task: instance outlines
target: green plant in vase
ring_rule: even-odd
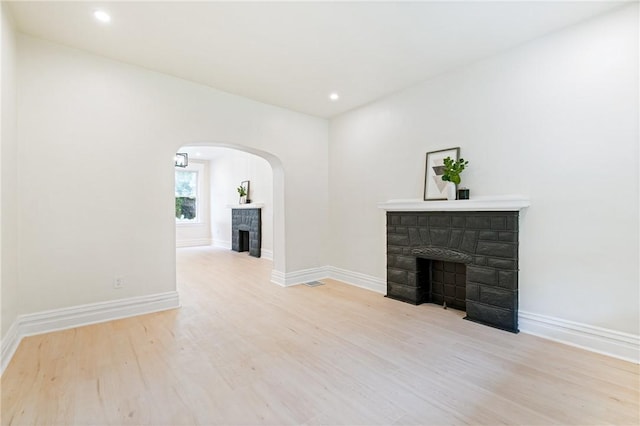
[[[455,184],[460,184],[461,180],[460,174],[464,171],[469,162],[461,158],[459,160],[455,161],[449,157],[444,158],[444,173],[442,176],[443,181],[451,182]]]
[[[469,162],[461,158],[457,160],[454,160],[447,156],[444,160],[444,172],[441,178],[443,181],[453,183],[453,195],[448,194],[448,199],[456,199],[456,185],[459,185],[461,183],[461,179],[460,174],[464,171],[467,166]],[[468,190],[466,190],[466,195],[465,199],[468,199]]]
[[[237,187],[237,192],[239,193],[240,199],[240,204],[244,204],[244,203],[246,200],[247,193],[246,189],[242,186],[238,186],[240,187]]]

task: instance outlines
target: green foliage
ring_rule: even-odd
[[[241,198],[247,195],[245,188],[243,186],[239,186],[238,188],[237,186],[237,190]]]
[[[182,216],[182,207],[184,202],[184,198],[182,197],[175,197],[175,214],[176,218],[180,219]]]
[[[196,210],[197,185],[198,175],[196,171],[182,170],[176,170],[175,175],[175,215],[178,220],[195,220],[197,208]]]
[[[460,184],[461,181],[460,174],[466,167],[468,165],[468,161],[466,161],[462,158],[456,161],[452,160],[449,156],[444,159],[444,173],[442,176],[443,181],[453,182],[455,184]]]
[[[180,220],[193,220],[196,216],[196,199],[191,197],[175,197],[175,204],[176,218]]]

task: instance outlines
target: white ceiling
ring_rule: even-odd
[[[617,7],[624,3],[586,1],[558,2],[554,1],[376,2],[102,2],[11,2],[11,10],[18,29],[22,32],[179,77],[263,102],[321,117],[331,117],[412,85],[448,70],[464,65]],[[91,15],[99,7],[112,15],[111,24],[100,24]],[[334,90],[342,96],[338,102],[329,101],[328,96]]]
[[[183,153],[187,153],[189,161],[194,160],[199,160],[204,161],[213,160],[220,157],[228,154],[231,152],[237,152],[237,150],[230,148],[219,147],[201,146],[184,146],[179,149],[179,152]]]

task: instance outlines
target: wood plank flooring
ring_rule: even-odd
[[[524,334],[516,335],[462,320],[463,313],[431,305],[414,306],[385,298],[381,295],[326,279],[324,286],[282,288],[269,282],[271,262],[231,251],[207,247],[178,249],[178,287],[183,305],[180,309],[25,338],[2,378],[1,425],[259,425],[266,424],[345,425],[558,424],[639,424],[639,366]]]

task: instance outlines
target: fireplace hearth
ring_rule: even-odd
[[[414,304],[435,303],[465,310],[467,315],[466,319],[512,332],[518,332],[518,227],[519,211],[387,211],[387,297]]]

